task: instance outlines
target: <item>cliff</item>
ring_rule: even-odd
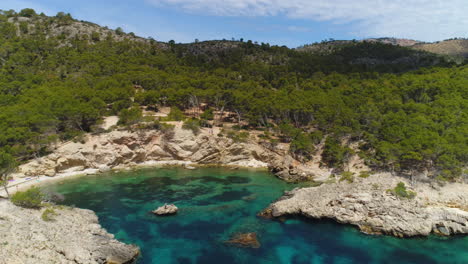
[[[431,185],[420,183],[411,188],[416,192],[416,198],[410,199],[396,196],[388,191],[396,186],[398,182],[406,182],[406,187],[411,185],[404,179],[384,173],[372,176],[366,179],[358,178],[351,183],[346,181],[325,183],[318,187],[296,189],[287,193],[262,213],[275,217],[291,215],[302,215],[306,217],[317,219],[327,218],[335,220],[340,223],[355,225],[363,232],[373,234],[386,234],[401,237],[426,236],[432,233],[444,235],[468,234],[468,188],[466,184],[456,183],[448,184],[444,186]]]
[[[135,246],[125,244],[118,241],[98,224],[98,218],[92,211],[83,209],[54,207],[53,221],[44,221],[41,216],[45,209],[40,210],[26,209],[18,207],[6,200],[0,200],[0,256],[0,263],[5,264],[28,263],[58,263],[93,264],[98,263],[129,264],[134,262],[139,253],[139,249]]]
[[[18,173],[13,176],[19,178],[44,175],[53,177],[61,174],[78,173],[84,171],[93,173],[105,171],[111,169],[121,169],[141,165],[152,165],[164,163],[173,164],[199,164],[220,165],[242,167],[268,168],[279,177],[288,181],[297,181],[328,177],[332,171],[327,168],[320,168],[316,159],[306,163],[302,163],[293,158],[289,153],[289,144],[280,144],[273,146],[259,140],[252,132],[249,138],[242,141],[219,135],[211,129],[201,129],[200,133],[195,134],[190,130],[182,129],[182,122],[172,122],[176,127],[170,131],[151,130],[123,131],[114,130],[110,132],[96,135],[87,135],[83,142],[69,142],[58,147],[52,154],[32,161],[19,167]]]

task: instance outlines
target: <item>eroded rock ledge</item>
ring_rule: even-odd
[[[0,200],[0,263],[14,264],[19,263],[56,263],[93,264],[98,263],[127,264],[134,263],[139,253],[139,249],[135,246],[121,243],[99,225],[97,216],[90,210],[70,208],[53,208],[56,213],[53,221],[45,221],[41,218],[42,210],[25,209],[15,206],[6,200]]]
[[[313,177],[328,177],[331,170],[327,168],[320,168],[316,160],[303,164],[293,158],[289,153],[289,146],[281,143],[273,147],[268,146],[251,135],[250,139],[244,142],[236,142],[232,139],[225,137],[220,137],[209,129],[202,129],[200,133],[196,135],[189,130],[181,129],[182,122],[175,122],[175,129],[169,133],[153,130],[129,131],[112,131],[108,133],[97,135],[87,135],[84,142],[69,142],[58,147],[52,154],[32,161],[21,166],[15,178],[46,175],[53,176],[63,173],[69,173],[87,170],[104,171],[110,169],[128,168],[134,165],[162,162],[183,162],[199,164],[214,164],[241,167],[257,167],[268,168],[279,177],[285,180],[292,181],[307,180]]]
[[[361,231],[372,234],[386,234],[400,237],[425,236],[434,233],[443,235],[468,234],[468,192],[468,184],[449,184],[443,187],[436,187],[421,183],[413,188],[418,193],[414,199],[398,198],[386,191],[395,187],[398,182],[406,180],[387,174],[379,174],[366,179],[356,179],[353,183],[343,182],[329,183],[316,187],[297,189],[287,193],[263,212],[264,215],[269,214],[273,217],[292,215],[301,215],[315,219],[326,218],[333,219],[340,223],[344,223],[358,226]]]

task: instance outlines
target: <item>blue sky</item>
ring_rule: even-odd
[[[197,39],[201,40],[241,38],[262,42],[293,47],[330,38],[339,39],[359,39],[371,37],[391,37],[408,38],[426,41],[433,41],[456,37],[468,37],[468,0],[131,0],[0,0],[0,10],[14,9],[19,10],[28,6],[52,16],[60,11],[69,12],[75,18],[93,22],[112,28],[122,27],[126,32],[132,32],[144,37],[150,36],[161,41],[191,42]]]

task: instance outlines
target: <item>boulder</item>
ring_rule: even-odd
[[[156,215],[160,216],[173,215],[177,213],[178,212],[178,208],[173,204],[166,204],[162,206],[151,212],[154,213]]]

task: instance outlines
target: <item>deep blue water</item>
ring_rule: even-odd
[[[206,168],[194,170],[187,170],[180,168],[156,168],[120,173],[114,173],[71,179],[45,187],[66,195],[63,204],[94,210],[99,217],[101,225],[123,242],[137,244],[143,250],[138,264],[157,263],[161,264],[170,263],[299,263],[419,263],[423,264],[438,263],[468,263],[468,237],[445,238],[437,237],[409,239],[399,239],[391,237],[364,235],[353,227],[341,225],[327,220],[310,220],[299,218],[289,219],[283,222],[267,220],[255,216],[271,202],[280,197],[283,192],[298,186],[284,183],[266,172],[217,168]],[[256,232],[262,247],[257,249],[233,247],[225,243],[234,233]],[[167,217],[156,217],[148,212],[165,203],[175,203],[179,208],[178,215]]]

